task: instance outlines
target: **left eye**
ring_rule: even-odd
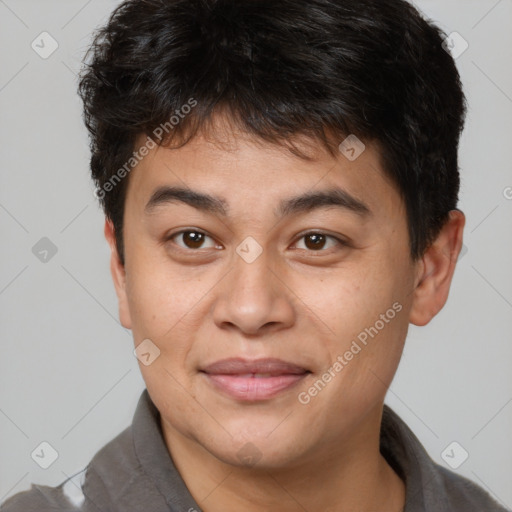
[[[304,235],[300,239],[300,241],[304,240],[303,247],[298,247],[298,248],[310,250],[317,251],[328,249],[337,245],[343,245],[342,241],[332,236],[321,233],[309,233]]]

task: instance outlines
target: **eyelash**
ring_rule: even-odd
[[[350,246],[350,244],[346,241],[333,235],[320,231],[309,231],[302,234],[295,240],[294,244],[308,236],[315,235],[319,235],[324,236],[328,239],[334,240],[341,248]],[[188,233],[195,233],[203,235],[208,238],[214,240],[213,238],[203,231],[196,229],[185,229],[187,230],[182,230],[171,235],[165,241],[171,241],[180,235]],[[312,253],[316,253],[329,252],[331,248],[326,249],[313,250],[309,249],[299,249]],[[178,245],[179,248],[184,251],[197,252],[204,248],[194,249],[188,248]]]

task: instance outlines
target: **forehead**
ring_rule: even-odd
[[[402,209],[402,201],[394,185],[383,171],[378,146],[372,143],[353,147],[361,154],[354,159],[349,159],[343,151],[333,157],[320,142],[305,137],[293,139],[293,143],[306,158],[295,155],[284,145],[265,141],[224,126],[213,134],[198,134],[181,147],[171,148],[156,146],[140,161],[130,174],[126,201],[128,207],[144,212],[161,187],[173,187],[208,194],[220,200],[219,209],[230,214],[254,208],[255,204],[272,204],[275,212],[283,208],[283,198],[302,195],[307,191],[334,189],[340,190],[378,214],[388,214]],[[140,137],[136,146],[144,144],[145,138]]]

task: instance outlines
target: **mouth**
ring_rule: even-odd
[[[200,370],[212,387],[223,394],[240,401],[259,401],[271,399],[297,385],[312,372],[303,367],[278,359],[269,358],[249,361],[241,358],[232,358],[218,361]]]

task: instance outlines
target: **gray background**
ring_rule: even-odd
[[[1,347],[0,368],[0,500],[29,487],[31,482],[55,485],[84,467],[97,450],[129,424],[143,384],[134,356],[131,334],[118,323],[116,299],[108,268],[109,250],[103,236],[103,218],[95,200],[88,174],[88,143],[76,90],[76,72],[93,28],[104,21],[118,1],[0,0],[0,42],[2,47],[0,73],[1,150],[0,227],[2,235],[0,274]],[[402,362],[386,400],[410,426],[437,462],[447,465],[440,454],[455,440],[470,456],[457,470],[485,488],[499,501],[512,508],[512,379],[510,369],[512,354],[512,198],[512,177],[510,154],[512,127],[512,0],[426,1],[416,3],[448,33],[458,31],[470,46],[457,60],[471,108],[461,146],[462,190],[460,208],[468,215],[464,241],[468,251],[460,260],[447,306],[426,328],[411,327]],[[47,470],[41,469],[30,456],[43,440],[51,444],[60,456]],[[60,47],[44,60],[30,46],[43,30],[49,32]],[[42,237],[50,238],[58,252],[43,263],[31,250]],[[455,461],[464,453],[457,446],[452,454]]]

